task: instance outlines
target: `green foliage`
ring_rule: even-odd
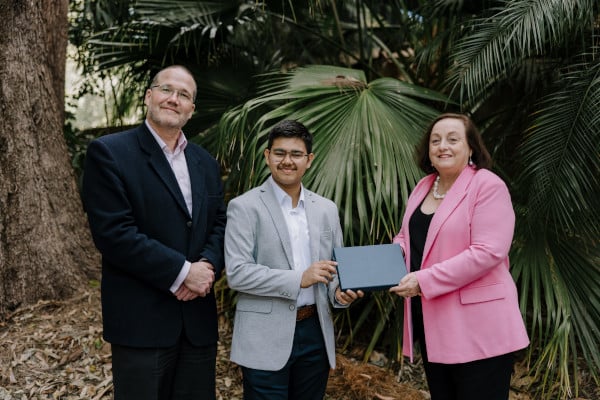
[[[513,274],[520,287],[521,308],[533,343],[528,350],[532,373],[539,380],[539,398],[566,398],[579,391],[578,362],[583,359],[597,383],[600,366],[600,252],[598,244],[600,225],[600,124],[599,3],[595,0],[486,0],[473,3],[461,0],[379,1],[362,0],[290,2],[272,1],[143,1],[73,0],[71,40],[79,46],[79,63],[87,74],[100,71],[128,90],[115,90],[119,113],[137,107],[148,78],[162,66],[173,62],[187,65],[199,79],[198,112],[186,130],[218,157],[224,168],[229,198],[262,181],[268,173],[261,155],[269,127],[284,117],[303,121],[315,135],[315,161],[305,180],[306,186],[336,201],[342,216],[346,245],[388,242],[399,227],[405,199],[420,175],[412,159],[412,150],[428,121],[441,110],[451,106],[470,113],[479,126],[499,172],[510,187],[517,218],[511,261]],[[381,292],[336,315],[339,331],[349,333],[347,347],[358,337],[368,336],[366,357],[375,346],[384,346],[393,360],[400,360],[402,301]],[[236,298],[225,290],[225,279],[219,282],[222,306],[232,305]],[[77,139],[67,136],[77,155]]]
[[[228,182],[231,192],[240,193],[261,183],[268,175],[269,171],[263,160],[263,151],[266,146],[266,136],[271,126],[283,119],[295,119],[306,125],[313,134],[315,159],[304,180],[306,186],[335,201],[340,206],[346,245],[389,242],[399,228],[400,213],[411,188],[422,174],[413,161],[413,150],[425,128],[424,124],[439,113],[423,102],[428,101],[445,102],[446,98],[433,92],[389,78],[381,78],[368,83],[362,71],[338,67],[310,66],[289,73],[269,75],[262,89],[262,95],[225,114],[218,129],[218,137],[222,139],[218,158],[236,160],[231,166]]]
[[[509,184],[517,214],[517,224],[511,258],[513,274],[520,284],[521,306],[530,327],[532,371],[541,381],[539,396],[543,398],[550,396],[568,397],[578,392],[578,363],[581,356],[597,381],[600,368],[600,314],[597,307],[600,302],[600,269],[598,244],[600,220],[600,158],[598,106],[600,102],[598,47],[598,2],[583,0],[514,0],[496,2],[466,15],[460,7],[454,8],[446,21],[461,21],[460,25],[446,32],[444,40],[435,43],[443,58],[447,56],[450,60],[443,86],[449,94],[479,121],[487,144],[493,153],[497,169]]]

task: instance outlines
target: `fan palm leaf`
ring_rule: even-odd
[[[243,191],[262,182],[268,174],[268,169],[263,160],[262,152],[266,145],[266,136],[271,125],[285,118],[300,120],[313,132],[315,158],[304,182],[307,186],[337,203],[343,216],[343,226],[347,244],[362,244],[387,241],[397,232],[400,213],[410,190],[421,175],[414,162],[413,150],[424,129],[424,125],[438,113],[424,102],[431,101],[444,102],[445,98],[437,94],[391,78],[383,78],[367,83],[362,71],[337,67],[311,66],[286,74],[273,74],[265,85],[266,94],[225,115],[219,128],[227,142],[224,147],[235,160],[243,160],[232,167],[241,171],[239,176],[251,178],[233,186]]]
[[[310,66],[285,74],[276,73],[266,76],[262,96],[252,100],[224,115],[219,126],[220,136],[225,139],[222,148],[226,157],[234,160],[228,180],[232,192],[239,193],[262,182],[270,173],[264,162],[263,153],[269,128],[282,119],[295,119],[305,124],[314,135],[313,147],[315,158],[303,181],[307,187],[335,201],[341,211],[345,245],[358,245],[388,243],[399,228],[400,217],[410,190],[422,175],[413,158],[414,149],[427,125],[439,112],[429,105],[448,101],[444,96],[391,78],[380,78],[368,83],[362,71],[330,66]],[[371,351],[382,337],[395,338],[391,340],[395,357],[400,358],[400,339],[398,327],[402,325],[402,311],[398,301],[385,292],[373,294],[359,309],[360,313],[353,324],[349,312],[338,315],[337,323],[350,329],[351,336],[363,327],[376,325],[375,332],[369,331],[369,342],[364,357],[368,358]],[[393,331],[389,336],[384,333],[391,327]],[[370,310],[377,310],[377,318],[371,314]]]

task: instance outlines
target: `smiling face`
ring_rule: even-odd
[[[292,196],[298,192],[300,188],[302,178],[308,168],[310,168],[314,155],[307,153],[306,145],[302,139],[295,137],[279,137],[274,139],[270,149],[265,149],[264,154],[266,163],[270,170],[274,181],[285,191]],[[275,153],[286,152],[284,157],[278,156]],[[291,154],[297,154],[296,158]],[[298,154],[302,154],[301,158]]]
[[[468,144],[466,134],[464,123],[460,120],[455,118],[446,118],[439,120],[433,127],[429,139],[429,157],[433,166],[441,176],[457,176],[464,168],[467,164],[472,151]]]
[[[158,74],[154,80],[151,88],[147,89],[144,102],[147,107],[147,119],[156,130],[167,129],[180,130],[192,116],[195,106],[192,100],[196,92],[196,85],[194,79],[184,68],[172,67],[165,69]]]

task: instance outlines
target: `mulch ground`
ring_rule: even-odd
[[[103,341],[100,308],[99,289],[92,289],[66,301],[41,301],[34,305],[18,309],[0,324],[0,400],[84,399],[89,400],[107,400],[112,398],[111,360],[110,345]],[[394,372],[373,364],[360,362],[350,354],[337,354],[337,369],[331,372],[325,400],[426,400],[430,398],[425,386],[423,371],[420,363],[413,364],[405,363]],[[231,327],[229,321],[223,317],[220,322],[220,338],[217,362],[217,388],[218,400],[242,400],[241,376],[239,368],[228,359],[231,336]],[[526,394],[513,392],[510,400],[528,400],[532,398]],[[521,378],[516,377],[513,383],[520,385],[527,385],[523,373]],[[383,356],[375,352],[374,358]]]
[[[0,324],[0,400],[45,399],[66,399],[107,400],[112,398],[111,360],[110,345],[103,340],[100,309],[99,290],[93,289],[66,301],[41,301],[34,305],[19,309]],[[357,399],[421,400],[430,398],[427,392],[405,383],[398,382],[397,377],[384,368],[364,363],[339,355],[337,369],[331,373],[326,399],[352,400]],[[223,317],[220,322],[220,338],[217,362],[217,393],[219,399],[228,400],[242,399],[241,374],[239,368],[228,360],[228,351],[231,338],[231,328],[227,319]],[[407,367],[405,379],[412,379],[409,375],[420,375],[414,379],[422,382],[421,369]]]

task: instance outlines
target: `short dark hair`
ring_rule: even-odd
[[[295,120],[283,120],[272,127],[268,135],[268,143],[267,148],[270,150],[272,146],[274,139],[281,137],[290,138],[299,138],[303,140],[308,154],[312,153],[312,144],[313,136],[303,124]]]
[[[453,113],[444,113],[435,118],[429,126],[416,149],[416,159],[419,166],[425,173],[432,173],[436,172],[429,157],[429,145],[431,133],[433,128],[436,123],[443,119],[451,118],[460,120],[464,123],[467,142],[472,151],[471,159],[474,163],[473,167],[476,169],[490,169],[492,165],[492,160],[490,154],[486,148],[479,131],[477,127],[468,115]]]

